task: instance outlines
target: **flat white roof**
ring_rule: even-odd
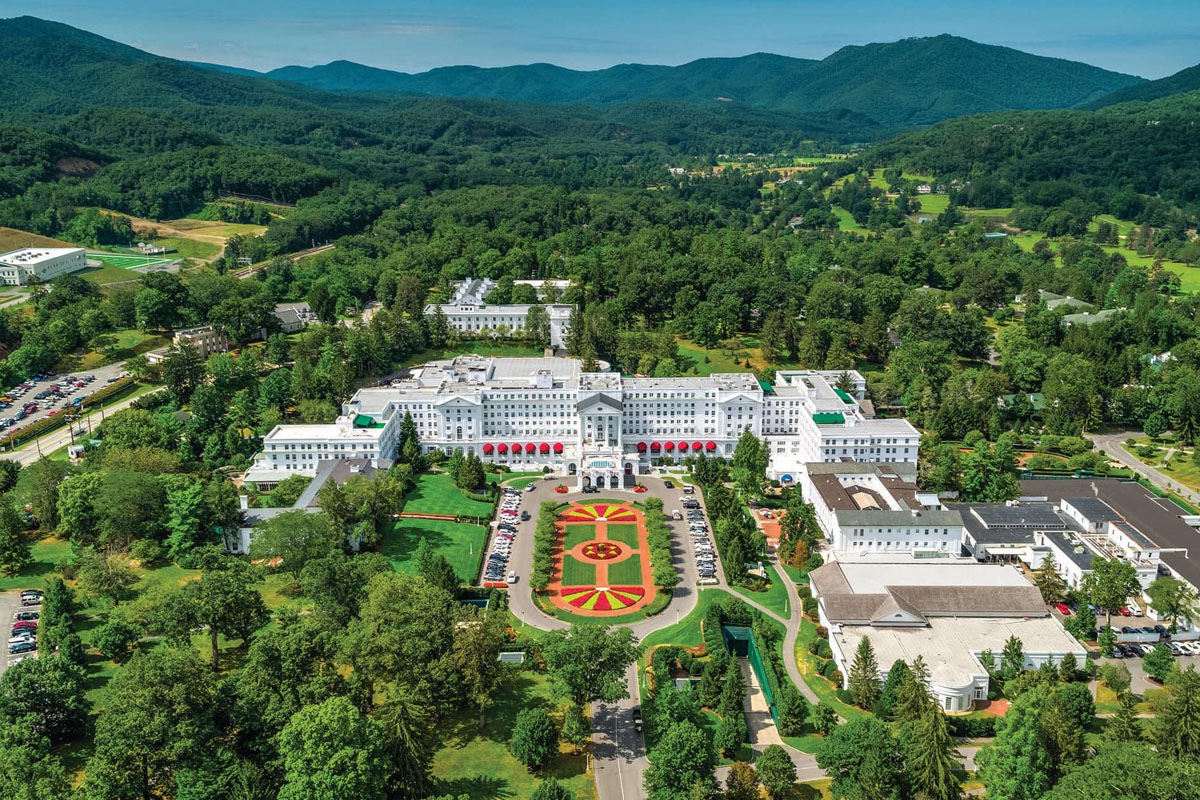
[[[83,248],[22,248],[1,254],[0,255],[0,262],[16,265],[31,265],[62,256],[75,253],[83,252]]]
[[[345,425],[339,423],[325,424],[296,424],[278,425],[266,436],[265,440],[277,440],[309,442],[331,439],[378,439],[383,432],[383,428],[353,428],[347,420]]]
[[[927,627],[874,627],[867,625],[843,625],[835,634],[842,651],[849,658],[864,637],[870,638],[880,669],[886,671],[898,659],[911,663],[919,654],[930,668],[932,681],[949,688],[962,688],[984,672],[974,654],[990,648],[998,658],[1008,637],[1017,636],[1027,654],[1054,654],[1059,657],[1070,651],[1080,658],[1087,656],[1085,650],[1052,616],[1031,618],[1007,617],[932,617]]]
[[[888,586],[898,587],[909,586],[1029,586],[1027,579],[1013,566],[980,564],[973,561],[965,563],[943,559],[897,560],[893,555],[889,560],[868,558],[846,559],[839,554],[837,561],[852,591],[857,594],[883,594]]]

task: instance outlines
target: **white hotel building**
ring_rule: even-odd
[[[314,475],[321,460],[355,457],[395,459],[401,421],[411,413],[425,451],[473,453],[485,461],[525,470],[547,468],[582,485],[628,489],[653,464],[698,452],[729,458],[746,428],[767,442],[771,456],[768,475],[792,483],[805,463],[819,461],[916,462],[919,433],[905,420],[872,420],[859,405],[866,386],[860,374],[849,372],[854,394],[832,388],[841,373],[832,371],[782,371],[773,386],[762,383],[749,373],[716,374],[708,377],[653,378],[628,377],[612,372],[581,372],[581,361],[567,358],[488,358],[466,355],[413,368],[409,376],[388,387],[361,389],[343,407],[337,422],[325,425],[280,425],[270,432],[245,479],[268,486],[292,474]]]
[[[84,248],[43,248],[24,248],[0,254],[0,284],[11,285],[26,285],[32,280],[44,283],[63,275],[83,269],[88,266]]]
[[[524,330],[531,304],[487,304],[485,298],[494,287],[494,282],[489,279],[471,279],[457,284],[450,302],[446,304],[429,304],[424,311],[427,316],[435,313],[439,308],[452,329],[473,336],[482,336],[502,330],[517,334]],[[550,346],[555,348],[564,346],[569,328],[571,314],[574,306],[569,304],[544,304],[550,327]]]

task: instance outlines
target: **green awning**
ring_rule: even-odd
[[[846,392],[840,389],[835,388],[834,391],[843,402],[848,405],[852,405],[855,404],[855,400]]]
[[[774,394],[775,391],[772,385],[765,381],[758,379],[759,384],[761,389],[767,394]]]
[[[813,421],[817,424],[844,424],[845,419],[843,413],[833,412],[813,413]]]
[[[353,426],[359,428],[368,428],[372,426],[375,421],[370,415],[360,414],[355,416],[353,422]]]

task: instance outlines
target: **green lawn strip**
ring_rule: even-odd
[[[642,574],[640,556],[635,553],[628,558],[615,564],[610,564],[608,568],[608,582],[610,586],[637,586],[642,584]]]
[[[864,235],[868,233],[867,229],[859,225],[855,220],[849,211],[839,206],[833,206],[832,210],[838,220],[840,230],[844,232],[848,232],[860,235]]]
[[[634,523],[608,523],[607,528],[607,536],[609,540],[627,545],[634,548],[639,547],[638,526]]]
[[[764,592],[753,592],[741,587],[731,587],[739,594],[759,604],[782,617],[791,611],[787,591],[779,574],[772,565],[766,565],[771,584],[769,589]]]
[[[593,564],[580,561],[566,554],[563,559],[562,575],[561,582],[564,587],[571,586],[596,586],[596,570]]]
[[[493,511],[490,504],[465,497],[460,489],[454,485],[451,476],[445,473],[424,473],[417,477],[416,486],[405,502],[404,511],[413,513],[442,514],[489,517]]]
[[[594,796],[593,778],[587,769],[587,755],[571,755],[569,745],[537,772],[530,772],[512,756],[508,749],[508,742],[518,712],[524,708],[543,707],[560,723],[565,706],[551,694],[548,680],[544,675],[520,670],[506,686],[494,694],[496,703],[488,709],[486,725],[480,730],[475,708],[464,708],[451,714],[437,726],[435,733],[438,743],[432,766],[436,795],[466,796],[475,800],[503,797],[528,798],[546,777],[556,777],[578,800],[591,800]]]
[[[921,213],[937,215],[946,211],[949,205],[949,195],[943,194],[928,194],[924,195],[919,195],[915,198],[921,205]]]
[[[696,606],[687,616],[677,622],[649,634],[643,641],[646,652],[655,646],[665,644],[673,644],[689,647],[698,647],[703,641],[700,624],[712,603],[734,596],[722,589],[701,589],[699,593]]]
[[[57,575],[55,564],[69,554],[69,545],[67,541],[55,538],[44,538],[33,543],[31,548],[32,562],[17,575],[0,577],[0,591],[19,590],[30,588],[44,588],[47,582]]]
[[[427,349],[410,355],[397,365],[401,368],[424,364],[430,361],[455,358],[456,355],[474,354],[486,357],[519,357],[532,358],[544,356],[544,350],[519,342],[499,342],[461,341],[452,347]]]
[[[591,541],[596,538],[596,525],[588,523],[568,523],[564,525],[565,532],[564,535],[564,550],[568,551],[582,543]]]
[[[496,484],[507,485],[522,489],[532,479],[541,479],[543,475],[541,471],[521,472],[489,473],[486,477],[488,484]]]
[[[846,704],[836,698],[836,686],[819,674],[817,657],[808,652],[809,643],[817,636],[816,626],[806,618],[802,620],[800,632],[797,640],[795,655],[803,679],[810,689],[820,698],[821,702],[829,705],[841,716],[848,719],[867,716],[868,712]]]
[[[412,519],[400,519],[393,522],[383,534],[383,553],[398,571],[414,574],[416,567],[413,558],[422,539],[429,541],[434,553],[445,556],[462,582],[469,583],[475,579],[480,550],[485,544],[486,530],[483,526],[444,520]]]

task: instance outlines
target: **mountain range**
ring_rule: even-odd
[[[288,66],[260,74],[268,78],[299,83],[331,92],[392,92],[417,95],[488,98],[544,103],[615,104],[651,98],[700,103],[731,101],[752,107],[797,112],[817,112],[843,109],[867,115],[884,126],[918,126],[965,114],[1014,109],[1066,108],[1095,101],[1115,91],[1145,83],[1141,78],[1071,61],[1040,56],[948,35],[843,47],[821,61],[761,53],[734,58],[706,58],[673,67],[641,64],[624,64],[593,71],[577,71],[545,63],[493,68],[454,65],[412,75],[340,60],[314,67]]]

